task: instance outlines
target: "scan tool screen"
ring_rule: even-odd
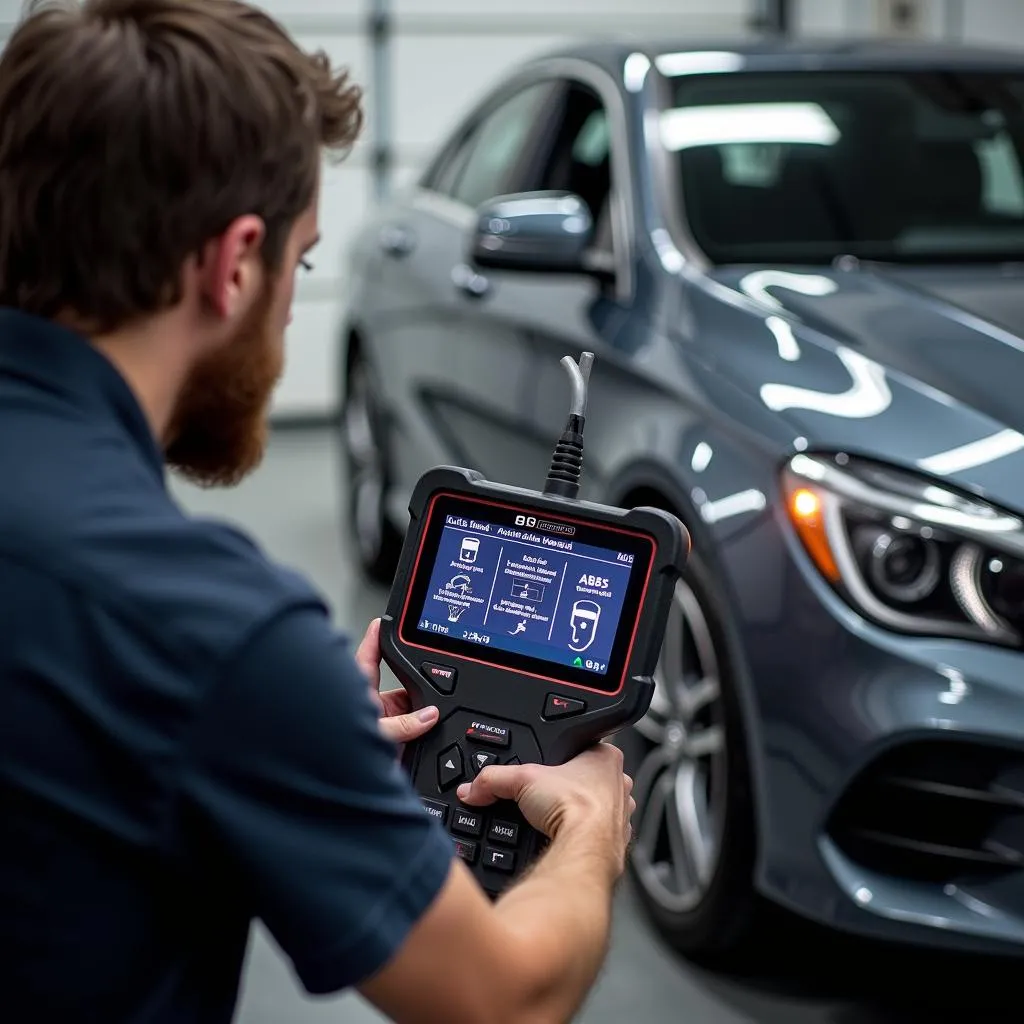
[[[611,693],[619,689],[633,638],[653,550],[650,539],[638,533],[588,521],[558,518],[526,509],[463,498],[435,499],[428,516],[403,625],[403,639],[430,649],[447,651],[520,671]]]

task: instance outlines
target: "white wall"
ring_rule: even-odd
[[[874,35],[881,34],[886,23],[885,10],[895,4],[911,3],[917,12],[918,37],[926,39],[946,39],[952,41],[1024,48],[1024,0],[794,0],[794,29],[797,34],[807,36]]]

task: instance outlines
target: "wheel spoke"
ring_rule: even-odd
[[[684,721],[689,723],[705,708],[714,703],[720,695],[720,685],[717,678],[705,677],[692,685],[680,687],[679,695],[680,709]]]
[[[661,653],[655,674],[657,688],[652,705],[662,720],[672,717],[678,717],[680,712],[679,697],[679,685],[682,662],[685,624],[678,603],[674,603],[668,617]]]
[[[634,846],[634,853],[639,854],[646,865],[653,866],[657,855],[657,847],[666,809],[666,790],[659,784],[671,765],[665,751],[660,748],[649,754],[637,773],[635,784],[639,819]]]
[[[720,726],[715,725],[695,732],[687,736],[683,745],[686,756],[690,759],[697,759],[710,757],[724,750],[725,744],[724,732]]]
[[[680,896],[690,893],[702,885],[700,849],[702,841],[693,819],[685,817],[680,811],[679,781],[684,772],[678,771],[659,779],[665,790],[665,815],[672,863],[671,867],[676,883],[676,891]]]
[[[694,885],[704,888],[710,879],[712,860],[707,834],[706,821],[697,798],[698,775],[696,765],[684,762],[677,771],[673,780],[673,799],[666,812],[670,823],[670,836],[673,829],[678,832],[678,840],[686,858],[686,869]]]

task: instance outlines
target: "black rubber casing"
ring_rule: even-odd
[[[457,847],[486,891],[495,896],[520,875],[546,845],[546,839],[528,826],[515,804],[504,803],[481,809],[462,807],[455,795],[456,786],[474,777],[474,753],[487,750],[502,764],[517,756],[522,763],[561,764],[616,731],[637,722],[648,711],[654,690],[654,671],[659,657],[674,591],[690,550],[690,534],[677,518],[659,508],[620,509],[493,483],[471,470],[440,466],[421,477],[410,500],[410,522],[380,632],[383,659],[409,693],[413,709],[433,704],[441,710],[438,724],[422,738],[406,745],[402,760],[418,792],[459,843]],[[614,695],[489,664],[443,650],[427,650],[404,641],[399,631],[425,536],[427,510],[439,494],[480,499],[577,522],[604,525],[643,534],[653,542],[653,556],[619,690]],[[441,789],[438,778],[438,755],[457,744],[464,758],[464,776]],[[466,731],[473,722],[494,723],[508,728],[510,741],[506,748],[467,740]],[[550,695],[586,703],[582,712],[550,720],[543,716]],[[454,688],[448,693],[450,682],[438,688],[422,668],[426,662],[455,670]],[[506,836],[512,825],[518,833],[516,842],[488,839],[492,823],[497,822]],[[458,833],[457,816],[469,827],[475,814],[480,835]],[[503,862],[499,869],[488,865],[492,856]],[[550,673],[557,676],[559,666],[551,665]]]

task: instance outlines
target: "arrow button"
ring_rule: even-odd
[[[463,778],[464,774],[464,765],[462,753],[459,747],[453,744],[438,755],[438,782],[441,789],[448,788]]]
[[[498,759],[496,754],[488,751],[477,751],[472,754],[472,762],[476,773],[478,773],[487,766],[495,763]]]

